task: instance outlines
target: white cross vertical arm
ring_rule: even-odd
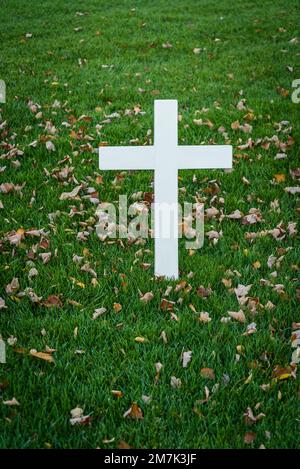
[[[178,278],[178,168],[176,160],[176,156],[178,140],[177,132],[178,124],[178,109],[177,100],[156,100],[154,104],[154,147],[156,150],[156,159],[154,179],[154,211],[155,253],[155,275],[170,278]]]

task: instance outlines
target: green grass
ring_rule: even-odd
[[[7,345],[7,363],[0,365],[1,400],[18,399],[20,406],[10,407],[0,402],[0,447],[5,448],[117,448],[122,440],[134,448],[242,448],[246,447],[291,448],[299,447],[299,379],[271,380],[275,365],[288,366],[292,353],[290,339],[293,322],[299,322],[299,300],[296,296],[299,274],[299,234],[276,241],[269,235],[249,242],[244,233],[274,229],[279,222],[299,221],[299,202],[296,195],[285,193],[284,187],[299,185],[288,171],[299,167],[299,106],[291,102],[292,81],[300,77],[299,45],[288,42],[299,35],[299,6],[297,1],[212,1],[155,1],[115,2],[88,0],[83,2],[0,0],[0,76],[7,84],[7,103],[1,106],[2,120],[7,120],[6,132],[0,129],[0,166],[7,166],[0,176],[1,183],[23,184],[22,197],[16,193],[0,194],[4,208],[0,210],[0,294],[8,307],[0,312],[0,332],[4,340],[12,335],[18,339],[15,347]],[[72,181],[66,186],[46,173],[63,166],[57,163],[69,154],[76,179],[98,189],[100,201],[116,201],[119,195],[151,190],[152,172],[128,172],[118,188],[111,185],[116,173],[103,173],[103,184],[97,184],[98,156],[81,147],[89,141],[72,138],[69,133],[81,128],[95,150],[102,141],[115,146],[139,138],[139,144],[148,143],[147,132],[153,125],[153,102],[156,97],[179,99],[179,141],[186,144],[225,143],[218,129],[223,124],[234,148],[235,170],[229,174],[219,171],[180,171],[179,188],[186,187],[179,200],[194,201],[195,194],[206,198],[205,207],[223,208],[205,189],[217,178],[226,215],[237,209],[247,214],[251,207],[260,208],[265,222],[246,227],[233,220],[206,220],[205,230],[223,230],[223,236],[215,247],[206,240],[203,248],[192,257],[180,244],[180,277],[192,285],[191,292],[170,293],[178,323],[159,307],[164,290],[174,282],[153,279],[153,244],[148,240],[143,260],[152,264],[147,272],[134,259],[141,246],[100,243],[94,230],[95,207],[86,199],[60,202],[59,195],[76,187]],[[264,306],[270,299],[276,307],[270,311],[259,306],[255,317],[245,308],[247,323],[222,323],[219,318],[240,309],[234,293],[221,283],[228,268],[241,274],[232,276],[232,286],[253,284],[250,294]],[[33,262],[40,275],[28,281],[28,252],[40,239],[27,237],[14,250],[5,238],[6,233],[20,228],[49,230],[51,261],[44,266],[37,253]],[[62,308],[49,308],[6,294],[5,287],[15,276],[19,278],[21,292],[30,285],[39,296],[60,295]],[[242,151],[236,147],[251,137],[254,141],[275,135],[284,143],[295,141],[287,147],[287,159],[275,160],[273,156],[283,151],[272,142],[268,150],[259,145]],[[73,254],[82,255],[85,248],[86,259],[97,273],[99,285],[91,286],[91,276],[71,261]],[[93,417],[90,425],[70,426],[70,410],[78,405]],[[54,152],[47,152],[42,136],[46,136],[45,124],[49,119],[57,129]],[[54,365],[28,355],[29,349],[45,350],[46,345],[56,349]],[[254,114],[252,135],[231,129],[231,123],[238,119],[242,125],[249,110]],[[144,420],[125,419],[122,414],[136,401],[144,413]],[[266,416],[251,427],[243,420],[247,407]],[[200,324],[188,305],[193,304],[198,312],[209,311],[212,321],[208,324]],[[267,260],[271,254],[278,256],[289,246],[279,268],[268,269]],[[87,242],[75,239],[85,221],[93,228]],[[260,282],[263,278],[284,286],[285,295],[280,295]],[[114,111],[122,115],[96,133],[96,126]],[[192,360],[185,370],[179,358],[182,350],[192,350]],[[23,156],[8,158],[5,142],[24,151]],[[199,285],[211,286],[213,292],[207,300],[196,295]],[[39,104],[42,117],[38,120],[27,106],[29,100]],[[139,299],[139,292],[154,292],[154,299],[144,306]],[[78,119],[83,114],[90,117],[90,121],[77,121],[68,128],[62,125],[73,115]],[[290,132],[277,132],[273,123],[289,120]],[[257,334],[242,337],[248,323],[256,321]],[[95,308],[106,307],[108,313],[94,321],[90,320]],[[213,368],[215,381],[202,378],[200,368]],[[139,104],[144,114],[124,116],[124,111]],[[192,119],[210,119],[215,127],[196,126]],[[175,389],[170,386],[171,375],[181,379],[182,387]],[[250,431],[257,435],[252,444],[244,443],[244,434]],[[159,379],[155,384],[156,362],[164,364]],[[270,211],[270,202],[279,200],[280,213]],[[271,183],[275,174],[285,174],[285,182]],[[60,214],[51,225],[47,214],[60,210]],[[245,97],[245,111],[236,110],[236,103]],[[196,402],[205,398],[205,385],[211,393],[207,403]],[[110,390],[121,390],[124,396],[116,400]],[[287,98],[277,92],[278,86],[291,92]],[[244,352],[236,362],[237,345],[244,346]],[[71,205],[83,212],[70,218]],[[169,340],[165,345],[159,337],[164,329]],[[135,343],[136,336],[146,337],[149,342]],[[142,400],[142,394],[153,398],[147,406]],[[85,289],[73,283],[70,276],[85,284]],[[112,307],[115,302],[123,305],[119,314]],[[55,100],[61,101],[62,108],[51,108]],[[192,52],[195,47],[204,48],[198,56]],[[258,270],[252,267],[257,259],[262,264]],[[279,273],[275,280],[269,275],[274,269]],[[271,388],[264,392],[260,386],[269,383]],[[229,375],[229,383],[224,385],[223,374]],[[242,176],[250,180],[250,185],[242,184]],[[77,301],[81,306],[72,306],[67,300]],[[78,59],[87,60],[80,68]],[[168,41],[173,48],[162,48]],[[29,206],[34,190],[35,202]],[[195,112],[207,107],[205,114]],[[110,444],[102,440],[115,438]],[[36,147],[28,146],[37,139]],[[186,278],[191,270],[194,278]]]

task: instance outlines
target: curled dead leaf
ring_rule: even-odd
[[[172,312],[174,308],[174,304],[176,304],[172,301],[166,300],[164,297],[161,301],[161,302],[160,306],[163,311],[170,311]]]
[[[54,363],[54,359],[52,355],[49,353],[43,352],[39,352],[34,349],[31,349],[29,353],[32,356],[43,360],[49,362]]]
[[[11,400],[9,400],[3,401],[3,404],[9,406],[19,406],[20,404],[14,396]]]
[[[209,323],[212,319],[209,314],[208,312],[201,312],[199,317],[198,318],[199,321],[203,323]]]
[[[295,365],[292,365],[284,367],[277,365],[273,371],[272,375],[273,379],[280,380],[285,380],[291,377],[293,377],[295,378],[296,369],[297,369]]]
[[[188,364],[191,360],[192,356],[192,351],[187,351],[182,353],[182,364],[183,368],[186,368]]]
[[[143,413],[141,409],[135,401],[128,410],[124,413],[123,417],[126,418],[131,418],[137,420],[142,419],[144,418]]]
[[[154,296],[152,292],[151,291],[146,293],[140,297],[140,301],[143,303],[147,303],[151,301],[152,300]]]
[[[59,297],[55,295],[50,295],[44,303],[43,303],[45,307],[51,308],[52,307],[62,307],[62,303]]]
[[[237,312],[228,312],[228,315],[232,318],[242,323],[243,323],[247,320],[246,319],[244,312],[241,310]]]
[[[104,307],[99,308],[95,309],[92,317],[93,320],[97,319],[97,318],[105,313],[106,313],[107,309]]]
[[[212,289],[210,287],[206,288],[201,285],[201,286],[198,287],[197,291],[197,295],[202,298],[206,298],[210,296],[212,293]]]
[[[180,388],[182,384],[181,379],[179,378],[174,377],[176,376],[172,376],[171,379],[170,383],[173,388]]]
[[[73,190],[69,192],[65,192],[60,195],[59,199],[61,200],[65,200],[74,199],[79,193],[82,188],[82,185],[78,185],[80,186],[76,186]]]
[[[3,309],[7,309],[7,307],[4,299],[0,297],[0,310]]]

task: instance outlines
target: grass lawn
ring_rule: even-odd
[[[6,104],[0,104],[0,333],[6,344],[6,364],[0,364],[0,448],[247,448],[299,448],[299,386],[296,351],[291,342],[292,331],[299,329],[299,236],[295,223],[299,222],[300,205],[296,189],[299,185],[299,104],[292,103],[292,82],[300,77],[299,3],[295,0],[234,1],[192,0],[116,2],[90,0],[69,2],[49,1],[0,0],[0,78],[6,82]],[[153,172],[101,172],[98,168],[98,145],[146,145],[152,143],[154,99],[179,99],[179,144],[232,143],[234,151],[233,172],[193,170],[179,172],[180,201],[203,201],[206,209],[205,229],[215,240],[206,235],[203,249],[191,253],[180,242],[180,282],[153,278],[153,240],[142,244],[99,241],[95,229],[97,208],[91,196],[102,202],[116,202],[120,194],[151,193]],[[77,197],[61,200],[60,195],[81,185]],[[192,351],[192,360],[183,368],[182,352]],[[104,307],[108,311],[93,321],[94,310]],[[79,423],[70,424],[71,410],[78,407],[72,414],[79,416]],[[150,302],[139,300],[147,291],[154,294]],[[167,297],[163,297],[168,286],[173,287]],[[228,312],[239,312],[228,320]],[[129,416],[123,415],[132,406]]]

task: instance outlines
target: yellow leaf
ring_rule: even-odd
[[[43,360],[54,363],[54,359],[50,353],[41,352],[37,352],[35,349],[31,349],[29,353],[30,355]]]
[[[292,376],[295,369],[295,366],[291,365],[291,366],[282,367],[278,365],[277,365],[273,371],[273,378],[279,380],[283,380],[287,379]]]
[[[139,337],[139,336],[135,338],[135,342],[139,343],[143,343],[147,341],[147,339],[143,337]]]
[[[11,296],[10,299],[16,302],[20,302],[21,300],[21,299],[15,296]]]
[[[277,182],[283,182],[287,179],[286,178],[285,174],[279,173],[280,174],[275,174],[274,177]]]
[[[78,302],[74,300],[68,299],[67,298],[67,303],[73,306],[79,307],[82,306],[81,303]]]
[[[72,282],[76,285],[82,288],[85,288],[85,284],[84,283],[79,281],[75,278],[73,277],[69,277]]]

